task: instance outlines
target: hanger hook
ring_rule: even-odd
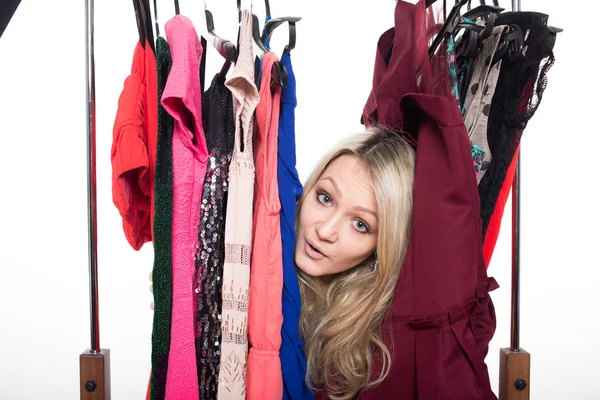
[[[154,0],[153,3],[154,6],[155,22],[156,33],[157,37],[160,36],[159,26],[158,17],[157,4],[157,0]]]

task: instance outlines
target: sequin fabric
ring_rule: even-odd
[[[221,351],[220,347],[222,339],[221,326],[222,298],[221,293],[225,252],[224,242],[225,226],[225,215],[228,187],[227,179],[234,141],[233,103],[230,90],[225,87],[223,79],[216,75],[210,87],[203,95],[203,121],[209,156],[206,175],[204,180],[200,213],[198,245],[195,256],[196,273],[195,277],[196,311],[195,336],[196,356],[200,399],[215,399],[217,395]]]

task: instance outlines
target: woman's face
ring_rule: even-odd
[[[378,222],[376,212],[376,202],[370,175],[356,157],[349,155],[342,155],[328,166],[315,185],[306,196],[299,212],[295,253],[295,263],[302,271],[311,276],[321,276],[339,273],[356,266],[371,256],[376,251]]]

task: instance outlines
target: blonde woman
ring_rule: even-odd
[[[383,319],[388,311],[404,258],[409,238],[412,209],[415,154],[413,150],[399,135],[372,127],[366,132],[351,137],[341,143],[324,157],[305,184],[303,196],[298,203],[295,260],[298,272],[302,299],[300,326],[305,343],[305,352],[307,359],[307,380],[311,387],[322,390],[334,398],[351,398],[364,388],[378,383],[385,378],[387,371],[383,371],[374,381],[370,381],[373,352],[380,352],[389,368],[391,359],[389,350],[382,342],[380,330]]]

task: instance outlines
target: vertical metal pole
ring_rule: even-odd
[[[521,148],[518,155],[514,178],[512,186],[512,284],[511,307],[511,351],[516,352],[520,351],[520,160]],[[512,12],[521,11],[521,0],[512,0]]]
[[[512,0],[512,11],[515,12],[520,12],[521,10],[521,0]]]
[[[520,348],[520,154],[517,163],[512,187],[512,284],[511,307],[511,351],[518,352]]]
[[[111,400],[110,355],[110,349],[101,349],[99,331],[98,280],[97,255],[97,213],[96,190],[96,159],[95,80],[94,41],[94,0],[85,0],[86,20],[86,50],[87,118],[87,131],[88,213],[88,240],[90,284],[90,326],[91,346],[80,355],[80,400]]]
[[[86,0],[86,72],[87,94],[87,165],[88,179],[87,183],[88,193],[88,240],[90,283],[90,316],[91,338],[91,352],[100,352],[99,323],[98,288],[97,253],[97,214],[96,191],[96,136],[95,113],[95,73],[94,50],[94,0]]]

